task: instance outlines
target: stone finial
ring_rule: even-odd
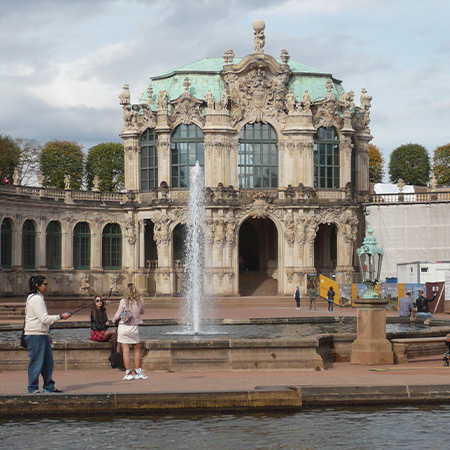
[[[281,52],[280,59],[282,60],[283,64],[288,64],[289,60],[290,60],[290,56],[289,52],[285,49],[282,49]]]
[[[430,187],[432,191],[435,191],[437,187],[437,180],[434,174],[433,175],[430,180]]]
[[[399,178],[398,181],[397,186],[398,184],[399,193],[402,193],[405,186],[404,180],[401,178]]]
[[[233,60],[235,55],[232,49],[228,49],[226,50],[225,50],[222,56],[225,65],[231,65],[233,64]]]
[[[13,185],[17,185],[16,186],[20,185],[20,174],[18,169],[17,166],[14,170],[13,177]]]
[[[70,190],[71,178],[71,176],[67,174],[64,176],[65,190]]]
[[[331,79],[329,78],[328,78],[325,85],[327,92],[327,96],[333,95],[331,94],[333,87],[333,83]]]
[[[42,172],[39,172],[37,175],[37,176],[39,187],[43,187],[44,186],[45,178],[45,177]]]
[[[121,106],[122,105],[126,105],[130,104],[130,96],[129,85],[127,84],[125,84],[123,88],[124,90],[119,96]]]
[[[99,175],[95,175],[93,179],[93,184],[92,191],[95,192],[99,192],[100,190],[100,180],[98,176]]]
[[[265,37],[264,33],[265,25],[264,21],[260,20],[256,20],[253,24],[254,33],[255,37],[254,39],[255,45],[255,52],[253,53],[264,53]]]
[[[152,88],[151,84],[147,90],[147,104],[154,104],[153,97],[153,86]]]
[[[186,92],[188,92],[191,85],[189,77],[185,77],[183,84],[184,87]]]
[[[362,109],[369,109],[371,104],[372,96],[371,96],[367,94],[367,90],[364,88],[362,88],[361,91],[360,103]]]

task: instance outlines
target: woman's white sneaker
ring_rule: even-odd
[[[137,368],[134,375],[134,379],[147,379],[148,377],[142,370],[141,368]]]
[[[132,373],[135,371],[131,370],[127,370],[125,375],[123,379],[124,380],[129,381],[135,379],[135,374]]]

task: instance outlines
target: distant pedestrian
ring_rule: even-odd
[[[294,298],[296,302],[296,309],[298,310],[300,309],[301,293],[299,286],[297,286],[294,294]]]
[[[328,308],[328,312],[333,312],[334,310],[334,304],[335,292],[332,286],[331,286],[328,291],[327,296]]]
[[[410,317],[412,312],[414,308],[413,302],[411,296],[411,292],[407,291],[404,297],[401,298],[399,302],[399,316],[402,317]]]
[[[315,293],[310,293],[309,300],[309,308],[311,311],[313,307],[315,312],[316,310],[316,297]]]

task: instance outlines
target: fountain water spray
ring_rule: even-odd
[[[203,283],[205,256],[205,243],[204,232],[206,225],[205,206],[204,181],[201,167],[197,161],[195,166],[190,169],[190,190],[187,217],[187,232],[185,246],[186,251],[184,265],[184,291],[183,293],[186,298],[184,317],[189,332],[199,334],[202,309],[202,303],[204,298],[203,287]]]

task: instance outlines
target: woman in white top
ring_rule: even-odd
[[[148,378],[141,368],[141,348],[139,336],[139,330],[138,325],[144,322],[140,316],[145,313],[144,306],[144,300],[140,298],[134,285],[130,282],[125,290],[124,297],[120,302],[118,309],[113,319],[113,322],[119,321],[117,341],[122,344],[123,359],[126,370],[124,380],[143,379]],[[134,352],[134,365],[135,369],[131,371],[130,364],[130,354],[129,345],[132,345]],[[125,316],[129,316],[129,319],[122,314],[128,312]]]

